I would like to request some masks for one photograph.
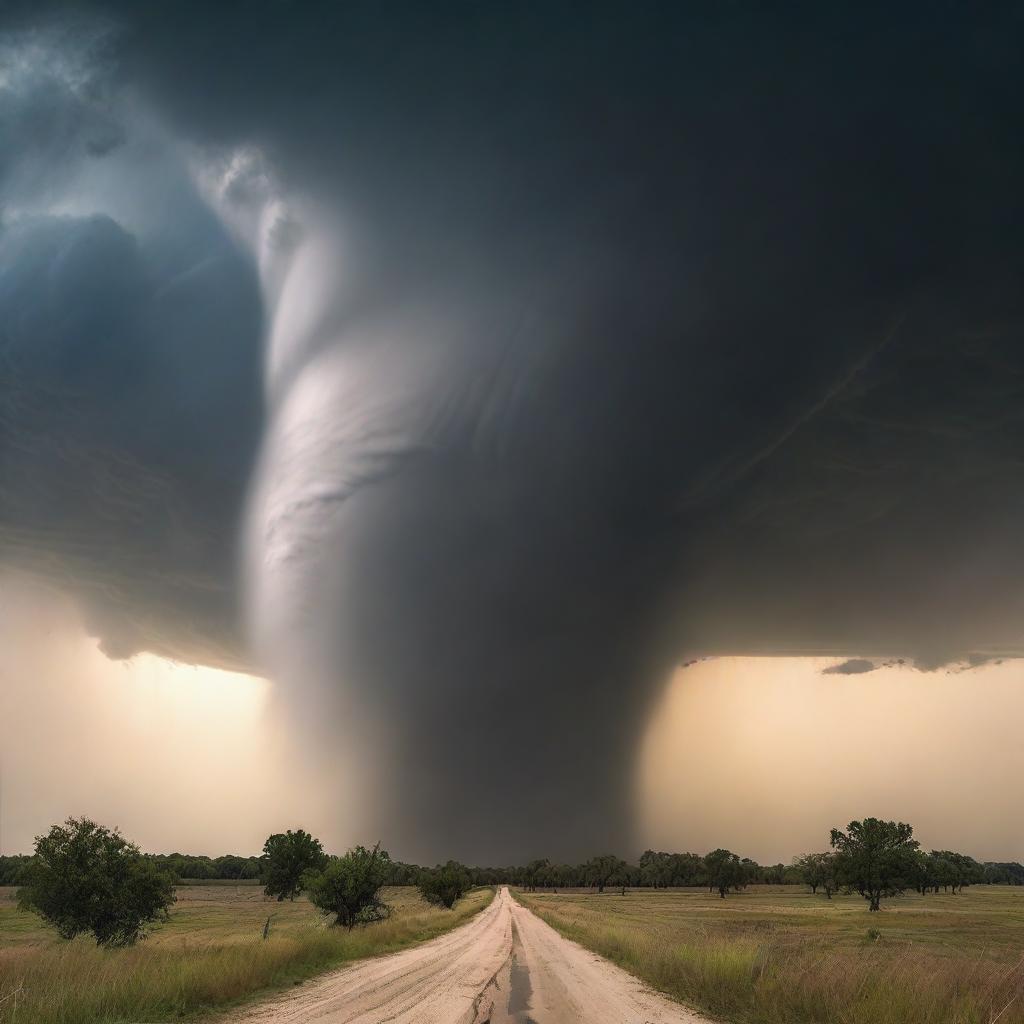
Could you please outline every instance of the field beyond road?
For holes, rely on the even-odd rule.
[[[325,970],[359,958],[391,952],[438,935],[466,921],[491,902],[493,889],[475,889],[450,911],[427,905],[413,888],[386,888],[385,899],[394,907],[391,919],[349,931],[325,926],[325,919],[304,899],[283,902],[267,901],[257,885],[179,886],[169,922],[154,927],[151,934],[132,948],[103,950],[87,937],[64,942],[34,915],[16,909],[13,888],[0,888],[0,1024],[92,1024],[117,1021],[163,1021],[231,1005],[260,992],[297,984]],[[261,937],[268,915],[271,920],[268,940]]]
[[[860,896],[823,897],[797,886],[757,887],[721,899],[702,890],[545,893],[515,892],[516,898],[563,934],[620,965],[662,991],[709,1015],[742,1024],[1024,1024],[1024,887],[972,886],[961,894],[909,895],[884,902],[882,912],[870,914]]]

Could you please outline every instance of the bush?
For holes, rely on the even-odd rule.
[[[302,890],[304,877],[307,873],[321,870],[327,860],[320,841],[300,829],[272,835],[264,843],[264,867],[262,877],[266,896],[275,896],[280,902],[286,898],[293,900]]]
[[[12,855],[10,856],[0,856],[0,885],[15,885],[20,881],[22,872],[30,861],[30,857],[22,855]]]
[[[380,890],[387,882],[392,870],[389,855],[376,845],[371,852],[359,845],[341,857],[333,859],[322,872],[308,874],[304,880],[309,900],[321,911],[335,915],[334,925],[347,927],[350,931],[355,925],[381,920],[389,916],[390,908],[380,897]]]
[[[137,846],[124,839],[116,829],[112,831],[86,819],[69,818],[63,826],[55,824],[46,836],[36,838],[34,856],[22,873],[23,885],[18,894],[19,906],[40,916],[66,939],[90,932],[100,946],[123,946],[132,944],[140,937],[145,924],[166,915],[167,909],[175,900],[172,879],[142,856]]]
[[[455,904],[473,885],[468,869],[455,861],[449,861],[445,864],[422,872],[418,885],[421,894],[427,902],[451,909]]]

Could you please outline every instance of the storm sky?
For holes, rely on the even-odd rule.
[[[119,659],[140,653],[269,677],[293,771],[319,777],[355,830],[388,835],[411,856],[512,860],[544,841],[557,857],[628,844],[636,833],[635,767],[646,727],[677,665],[703,655],[829,656],[829,686],[858,677],[857,662],[903,661],[919,673],[1024,654],[1024,452],[1022,20],[1018,10],[960,4],[889,11],[763,10],[757,4],[552,6],[269,3],[5,5],[0,46],[0,562],[72,599],[103,653]]]

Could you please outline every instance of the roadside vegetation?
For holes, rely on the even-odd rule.
[[[267,899],[257,886],[227,883],[218,885],[180,886],[170,918],[132,947],[103,949],[87,936],[65,941],[34,915],[17,909],[13,889],[0,889],[0,1021],[4,1024],[94,1024],[117,1021],[164,1022],[210,1009],[226,1007],[263,992],[291,985],[353,960],[389,953],[429,939],[464,923],[490,903],[494,890],[487,888],[472,891],[450,911],[426,904],[413,887],[385,888],[381,896],[392,910],[387,920],[352,929],[332,927],[305,897],[282,903]],[[262,938],[269,917],[268,939]]]
[[[789,867],[764,868],[723,848],[704,855],[645,852],[636,868],[617,862],[611,875],[594,860],[575,872],[539,860],[527,865],[521,901],[566,936],[603,955],[667,993],[714,1016],[743,1024],[1020,1024],[1024,1024],[1024,899],[1015,865],[984,865],[956,851],[921,851],[910,824],[866,818],[830,832],[830,850],[797,857]],[[803,882],[811,892],[793,886],[767,892],[757,881]],[[576,875],[593,893],[565,893],[565,883]],[[620,886],[618,897],[602,893],[610,880]],[[701,886],[700,890],[661,892],[675,886]],[[1012,883],[1003,888],[977,885],[996,880]],[[649,891],[628,891],[647,882]]]
[[[472,888],[472,882],[469,871],[461,864],[452,860],[433,869],[425,869],[421,874],[418,886],[421,896],[428,903],[450,909]]]
[[[814,895],[805,887],[757,885],[722,900],[705,889],[610,892],[516,892],[516,898],[567,937],[604,956],[660,990],[717,1019],[742,1024],[1024,1024],[1024,888],[986,885],[924,896],[912,891],[870,915],[860,894]]]
[[[269,836],[260,862],[263,892],[242,882],[176,889],[171,875],[117,832],[83,818],[69,820],[37,838],[35,856],[19,861],[15,877],[21,888],[0,890],[0,1023],[7,1024],[92,1024],[118,1021],[167,1021],[226,1006],[272,988],[299,983],[317,973],[355,959],[387,953],[433,937],[463,923],[491,902],[493,888],[472,891],[464,868],[453,899],[424,900],[413,888],[387,888],[406,868],[393,865],[385,851],[358,846],[341,856],[327,856],[318,840],[301,830]]]
[[[371,851],[359,845],[341,857],[334,858],[320,871],[306,876],[307,893],[311,902],[322,912],[333,916],[332,925],[347,927],[350,931],[356,926],[385,920],[391,913],[390,904],[381,896],[391,867],[388,854],[380,850],[378,845]]]
[[[92,936],[98,946],[129,946],[140,938],[146,925],[165,917],[174,900],[172,879],[142,856],[137,846],[126,841],[116,830],[110,830],[87,819],[70,819],[63,825],[54,825],[48,834],[36,840],[36,854],[23,869],[18,899],[20,908],[37,914],[65,940],[84,934]]]

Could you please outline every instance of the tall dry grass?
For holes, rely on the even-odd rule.
[[[433,908],[409,896],[399,899],[395,914],[386,921],[347,931],[330,927],[312,910],[272,931],[267,940],[261,938],[251,913],[238,918],[245,931],[236,934],[220,917],[205,907],[202,923],[145,941],[128,949],[102,950],[83,938],[66,943],[46,938],[0,949],[0,1023],[5,1024],[93,1024],[118,1021],[166,1021],[233,1004],[260,992],[297,982],[351,960],[391,952],[435,936],[463,923],[485,907],[494,895],[490,889],[472,892],[452,912]],[[273,911],[274,904],[257,908],[260,915]]]
[[[607,958],[688,1005],[722,1019],[745,1024],[1024,1024],[1024,948],[1011,960],[974,945],[974,936],[958,950],[955,929],[936,945],[883,933],[877,938],[869,937],[866,912],[862,933],[853,941],[849,930],[808,927],[805,921],[795,933],[754,920],[745,929],[742,920],[721,920],[703,914],[669,924],[661,913],[655,927],[646,927],[641,909],[619,914],[609,900],[609,913],[579,911],[578,904],[559,904],[557,900],[517,893],[517,897],[563,934]],[[742,913],[735,906],[721,915]]]

